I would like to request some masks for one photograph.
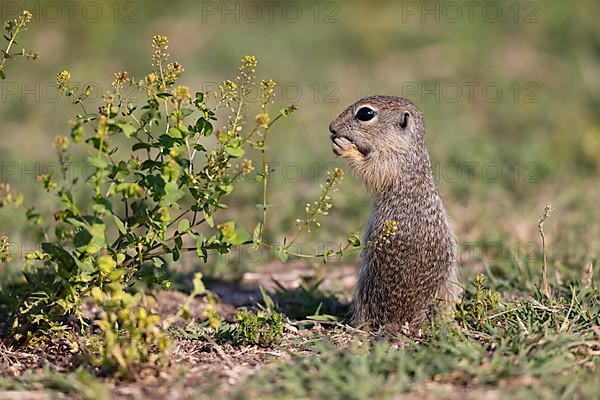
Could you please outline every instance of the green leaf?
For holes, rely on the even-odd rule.
[[[184,197],[185,193],[181,190],[179,188],[176,182],[167,182],[164,187],[165,195],[160,202],[160,205],[168,207],[176,204],[178,200]]]
[[[134,135],[137,130],[135,127],[130,124],[126,122],[119,122],[121,123],[117,123],[117,125],[121,130],[126,137],[130,138]]]
[[[109,275],[108,279],[112,282],[114,282],[120,279],[124,276],[126,272],[124,269],[120,268],[113,270]]]
[[[361,243],[360,238],[355,234],[349,234],[347,239],[352,246],[356,247],[360,247]]]
[[[165,264],[163,260],[159,257],[154,257],[153,259],[152,257],[152,262],[154,266],[154,267],[159,268],[163,266]]]
[[[243,148],[239,147],[226,146],[224,149],[226,153],[235,158],[238,158],[243,156],[245,152]]]
[[[42,250],[52,257],[54,260],[59,262],[64,267],[68,268],[74,265],[75,263],[73,256],[65,250],[46,242],[42,244]]]
[[[183,108],[181,111],[183,119],[184,119],[195,112],[195,110],[188,108]]]
[[[108,143],[103,139],[96,137],[93,137],[86,139],[85,142],[92,145],[95,149],[100,151],[100,149],[103,153],[107,153],[109,149],[108,147]]]
[[[287,117],[297,109],[294,105],[291,105],[291,106],[284,108],[280,109],[280,114],[283,116]]]
[[[286,248],[280,247],[278,251],[278,256],[280,260],[284,263],[288,262],[287,261],[289,256],[287,250],[285,249]]]
[[[189,220],[188,220],[184,218],[184,219],[181,220],[178,225],[178,230],[180,233],[187,232],[190,228],[190,224]]]
[[[196,132],[197,132],[205,136],[209,136],[213,133],[213,128],[212,124],[203,117],[201,117],[196,121],[195,128]]]
[[[212,215],[208,215],[205,211],[203,214],[205,220],[209,226],[209,227],[213,228],[214,226],[214,220]]]
[[[183,136],[180,130],[174,127],[170,127],[168,131],[169,136],[173,137],[174,138],[182,138]]]
[[[132,151],[135,151],[143,149],[149,149],[155,147],[152,145],[153,144],[141,142],[143,143],[135,143],[132,147]]]
[[[109,255],[103,255],[99,257],[98,262],[98,268],[102,275],[107,275],[112,272],[115,268],[116,267],[116,263],[114,259]]]
[[[230,238],[229,242],[233,245],[238,246],[251,241],[252,239],[249,233],[245,230],[241,228],[239,228],[235,230],[234,235]]]
[[[323,314],[321,315],[315,315],[307,316],[306,319],[316,321],[323,322],[327,322],[340,321],[341,319],[339,317],[327,314]]]
[[[106,247],[105,234],[105,226],[101,219],[94,219],[88,216],[80,219],[78,218],[67,218],[66,222],[74,226],[80,227],[81,229],[75,236],[74,243],[77,247],[84,250],[90,254],[94,254]],[[87,223],[84,222],[86,219]]]
[[[88,163],[99,169],[105,169],[108,167],[108,163],[102,159],[97,157],[88,157],[87,160]]]
[[[218,186],[218,189],[225,195],[226,195],[230,194],[233,190],[234,188],[232,184],[222,184]]]
[[[0,79],[4,80],[5,78],[6,80],[6,76],[2,69],[0,69]]]
[[[261,239],[262,229],[262,222],[258,222],[254,229],[252,237],[254,243],[257,244],[259,243]]]
[[[94,263],[95,260],[91,258],[87,258],[85,261],[81,261],[77,259],[75,259],[75,264],[77,264],[77,267],[81,273],[91,275],[98,271],[98,269]]]
[[[205,241],[204,237],[202,237],[197,239],[196,244],[196,249],[197,255],[201,258],[202,258],[205,263],[207,262],[208,254],[207,250],[204,246],[204,241]]]
[[[120,233],[124,235],[127,234],[127,229],[126,229],[124,224],[117,216],[113,215],[113,217],[115,224],[117,227]]]

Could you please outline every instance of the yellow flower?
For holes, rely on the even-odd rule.
[[[237,90],[237,83],[233,81],[230,80],[226,80],[223,85],[224,89],[228,91],[233,91]]]
[[[58,87],[60,91],[67,91],[69,88],[69,84],[71,77],[70,73],[66,70],[64,70],[56,75],[57,83]]]
[[[152,42],[152,46],[155,48],[165,48],[168,44],[168,37],[163,35],[154,35],[153,38]]]
[[[68,149],[69,145],[69,140],[66,136],[58,135],[54,138],[53,146],[56,150],[61,151],[65,151]]]
[[[157,79],[157,75],[153,72],[145,76],[145,82],[147,86],[151,86],[155,83]]]
[[[169,63],[167,66],[165,75],[164,79],[166,84],[169,85],[175,82],[180,76],[184,70],[183,66],[180,63],[176,62],[172,62],[174,63]]]
[[[122,87],[125,83],[128,83],[130,79],[127,71],[122,71],[114,74],[114,76],[113,87],[118,88],[118,87]]]
[[[397,221],[393,220],[386,220],[384,223],[384,235],[387,236],[395,236],[397,233],[398,229],[398,225]]]
[[[254,168],[252,161],[253,160],[247,159],[245,159],[242,164],[242,168],[241,169],[242,175],[246,175],[250,173]]]
[[[26,24],[30,22],[32,18],[32,13],[26,9],[22,11],[22,13],[20,19],[21,24]]]
[[[190,91],[189,87],[185,86],[178,86],[175,90],[175,97],[178,101],[182,102],[191,98]]]
[[[222,97],[225,99],[232,99],[236,97],[237,95],[237,90],[238,86],[236,82],[230,80],[226,80],[220,85],[220,89]]]
[[[267,128],[269,125],[269,123],[271,120],[268,114],[266,113],[262,113],[257,115],[256,116],[256,120],[258,127],[263,128]]]
[[[257,65],[257,60],[255,56],[246,55],[242,60],[242,67],[250,69],[255,68]]]
[[[267,80],[261,80],[261,85],[264,91],[267,92],[273,91],[277,84],[276,82],[271,79]]]

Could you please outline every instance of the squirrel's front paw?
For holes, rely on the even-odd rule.
[[[332,148],[334,153],[339,156],[352,156],[354,152],[358,154],[360,153],[354,143],[353,143],[348,139],[344,137],[334,137],[332,140]]]

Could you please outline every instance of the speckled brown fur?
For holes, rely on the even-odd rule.
[[[364,240],[366,244],[361,256],[358,284],[353,303],[353,322],[364,329],[396,332],[407,328],[412,331],[418,329],[425,319],[430,305],[438,299],[448,306],[458,302],[462,292],[458,279],[458,247],[441,199],[435,185],[425,141],[425,131],[422,114],[416,106],[406,99],[388,96],[371,96],[363,99],[347,108],[330,124],[331,138],[334,152],[345,159],[356,176],[365,183],[372,197],[373,209],[366,227]],[[368,122],[357,120],[356,114],[363,106],[375,110],[376,116]],[[386,228],[386,221],[396,221],[398,231],[392,232]]]

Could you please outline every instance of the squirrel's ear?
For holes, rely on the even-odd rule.
[[[405,112],[402,117],[402,119],[400,123],[400,127],[404,129],[408,126],[408,122],[410,117],[410,114],[407,112]]]

